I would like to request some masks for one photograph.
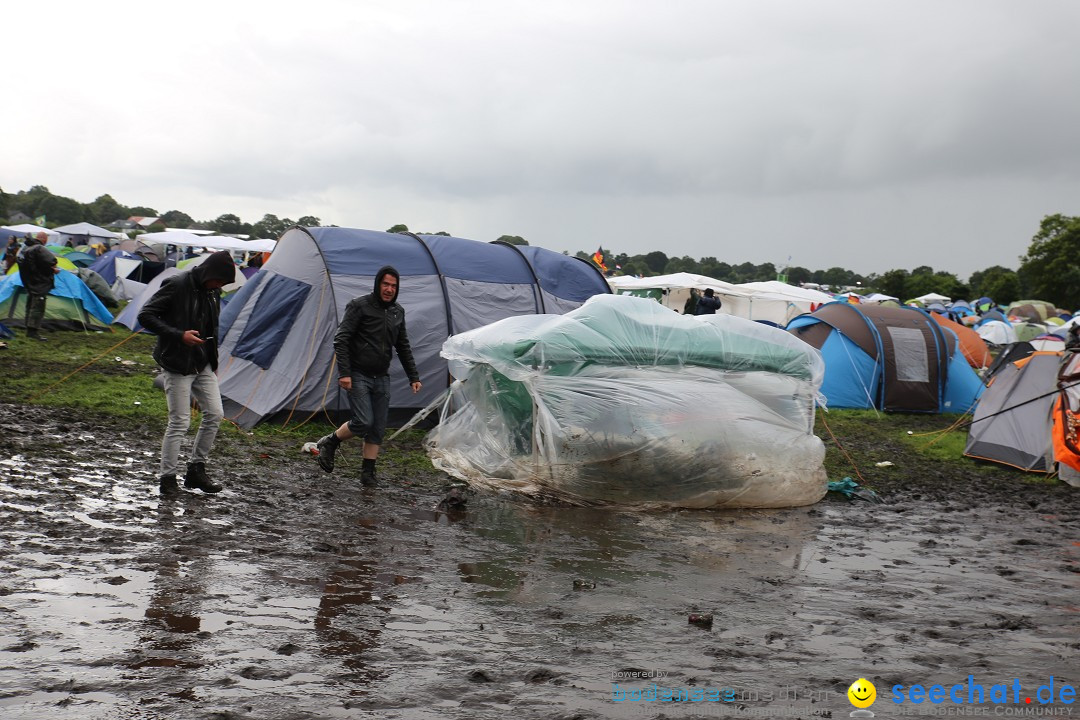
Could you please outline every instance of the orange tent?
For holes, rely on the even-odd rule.
[[[991,354],[985,342],[979,334],[971,328],[953,321],[935,312],[930,312],[931,316],[943,327],[953,330],[958,336],[961,350],[969,364],[974,368],[979,369],[989,366],[992,361]]]

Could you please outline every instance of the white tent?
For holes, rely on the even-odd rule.
[[[833,295],[816,290],[802,288],[778,281],[764,281],[740,284],[736,286],[748,290],[751,294],[749,298],[732,297],[728,313],[757,321],[764,321],[783,326],[799,315],[812,312],[819,306],[834,301]]]
[[[915,298],[914,299],[925,304],[936,303],[949,303],[953,300],[950,297],[934,293],[928,293],[928,294]]]
[[[265,252],[272,251],[276,241],[268,240],[244,240],[228,236],[200,235],[184,230],[169,230],[162,232],[140,234],[137,239],[147,243],[185,247],[202,247],[214,250],[224,250],[248,252]]]
[[[781,326],[800,314],[813,311],[815,305],[831,302],[834,298],[830,295],[819,291],[801,288],[776,281],[736,284],[705,276],[688,273],[676,273],[654,277],[636,278],[627,276],[608,278],[608,284],[616,294],[647,294],[649,290],[661,292],[660,304],[681,313],[691,288],[701,291],[711,287],[723,303],[719,312],[758,321],[765,321]]]
[[[93,238],[105,239],[111,242],[128,237],[122,233],[110,231],[90,223],[82,222],[55,228],[55,231],[60,234],[60,242],[65,243],[71,242],[76,245],[89,244]]]
[[[873,293],[863,297],[861,302],[879,304],[885,301],[894,301],[899,302],[899,298],[898,298],[881,293]]]
[[[981,338],[989,344],[1003,346],[1017,341],[1017,336],[1015,331],[1008,323],[997,320],[985,320],[974,328]]]
[[[278,241],[271,239],[254,239],[246,241],[252,251],[259,252],[273,252]]]
[[[664,306],[681,313],[692,288],[701,291],[711,288],[726,306],[730,299],[748,297],[751,293],[732,283],[702,275],[681,272],[665,275],[641,278],[626,276],[607,278],[608,284],[614,293],[619,294],[654,295],[649,291],[657,291],[660,295],[657,299]],[[720,312],[728,312],[726,307],[722,307]]]
[[[58,231],[31,224],[19,224],[17,225],[0,227],[0,231],[4,231],[23,236],[27,234],[37,237],[38,234],[43,232],[50,237],[59,235]]]

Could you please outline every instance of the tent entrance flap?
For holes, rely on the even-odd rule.
[[[882,395],[882,409],[886,411],[894,410],[937,413],[940,409],[939,374],[940,368],[934,348],[936,344],[925,323],[920,327],[901,327],[879,323],[878,328],[884,353]]]

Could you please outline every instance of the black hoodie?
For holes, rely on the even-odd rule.
[[[404,309],[396,302],[397,293],[389,303],[382,300],[379,291],[380,283],[386,275],[392,275],[400,281],[400,274],[391,266],[383,266],[375,276],[374,290],[371,294],[355,298],[348,303],[334,339],[338,376],[344,377],[357,373],[372,377],[382,377],[388,374],[393,350],[397,351],[398,358],[410,382],[419,382],[419,377],[407,335]]]
[[[211,279],[231,282],[235,277],[235,266],[228,251],[219,251],[211,255],[197,267],[166,279],[155,294],[145,303],[138,316],[138,321],[149,331],[158,335],[153,356],[162,368],[171,372],[188,375],[196,374],[208,366],[216,372],[218,363],[218,341],[216,337],[220,306],[220,290],[206,288],[204,282]],[[203,338],[215,338],[197,346],[183,344],[184,331],[195,328]]]

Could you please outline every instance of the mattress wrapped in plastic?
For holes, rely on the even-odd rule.
[[[813,433],[814,405],[825,369],[819,351],[783,330],[727,315],[681,316],[649,299],[600,294],[566,315],[534,315],[510,318],[449,338],[442,351],[456,380],[439,426],[429,434],[425,444],[435,466],[475,485],[553,497],[576,504],[617,504],[645,508],[680,507],[781,507],[818,502],[826,491],[823,444]]]

